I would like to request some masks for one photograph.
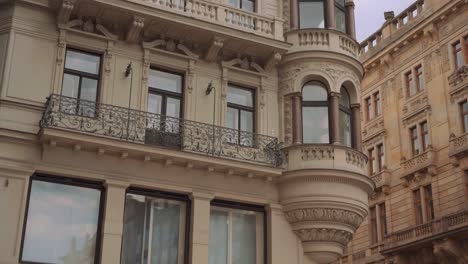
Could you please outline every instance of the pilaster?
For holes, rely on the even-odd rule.
[[[191,195],[192,205],[191,220],[192,218],[191,237],[191,245],[190,254],[191,254],[189,263],[196,264],[203,264],[208,263],[209,255],[209,242],[210,220],[210,203],[214,196],[213,194],[204,192],[193,192]]]

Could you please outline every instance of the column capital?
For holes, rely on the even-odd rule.
[[[340,98],[341,96],[341,94],[337,92],[330,92],[328,96],[331,98],[333,97]]]
[[[359,103],[354,103],[350,105],[351,109],[356,108],[360,108],[361,104]]]
[[[195,191],[190,194],[190,198],[192,201],[195,200],[201,200],[210,201],[214,199],[215,195],[212,193],[208,192],[196,191]]]
[[[345,6],[348,7],[354,8],[355,7],[355,3],[352,1],[348,1],[348,0],[345,2]]]

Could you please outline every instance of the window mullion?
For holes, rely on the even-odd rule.
[[[228,228],[228,233],[227,250],[227,255],[228,261],[227,259],[227,264],[231,264],[232,262],[232,211],[229,211],[228,216],[228,224],[227,222]]]

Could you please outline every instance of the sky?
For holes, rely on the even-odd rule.
[[[402,11],[412,4],[416,0],[354,0],[355,6],[356,29],[357,33],[357,38],[359,42],[365,39],[380,28],[383,24],[385,20],[384,17],[384,11],[394,11],[396,16]]]

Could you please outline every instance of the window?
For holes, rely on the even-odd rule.
[[[460,107],[461,117],[463,132],[466,133],[468,132],[468,102],[466,99],[464,102],[460,103]]]
[[[230,5],[237,8],[252,12],[255,12],[255,1],[253,0],[229,0],[228,3]]]
[[[169,72],[151,68],[149,71],[147,108],[149,113],[146,122],[147,127],[145,137],[145,143],[150,144],[166,146],[178,146],[180,143],[179,127],[182,114],[183,96],[183,76],[179,74]]]
[[[370,121],[373,117],[371,97],[369,97],[365,99],[366,118],[367,121]]]
[[[371,207],[370,210],[370,217],[371,235],[371,244],[374,244],[378,242],[378,233],[377,222],[377,218],[376,207]]]
[[[417,128],[415,125],[414,127],[410,128],[410,136],[412,151],[413,155],[417,155],[420,153],[419,142]]]
[[[376,161],[375,154],[375,150],[374,148],[370,148],[368,151],[368,157],[369,163],[368,161],[369,167],[369,175],[374,175],[376,172],[376,167],[375,163]]]
[[[453,48],[453,52],[455,67],[457,69],[461,68],[463,65],[463,61],[462,46],[461,41],[457,41],[452,47]]]
[[[301,29],[310,28],[325,28],[325,5],[324,0],[299,0],[299,26]]]
[[[336,29],[339,31],[346,33],[346,17],[345,0],[335,0],[335,15]]]
[[[422,150],[423,152],[427,150],[428,148],[430,143],[429,134],[427,121],[423,121],[425,122],[420,123],[421,134],[422,144]]]
[[[210,224],[209,253],[209,264],[263,264],[265,255],[265,212],[263,207],[241,205],[220,201],[213,200],[211,205]]]
[[[374,108],[375,116],[379,116],[381,113],[381,103],[380,94],[381,93],[377,92],[373,94],[374,102]]]
[[[189,201],[188,197],[180,195],[172,194],[161,192],[130,188],[126,194],[125,203],[124,230],[123,232],[121,264],[132,264],[136,263],[145,264],[180,264],[185,263],[185,250],[187,247],[187,241]]]
[[[412,73],[410,70],[409,72],[405,74],[405,76],[407,92],[408,97],[412,96],[416,93],[415,86]]]
[[[382,238],[386,236],[387,234],[387,227],[386,214],[386,210],[385,203],[381,203],[380,205],[379,203],[379,210],[380,226],[381,226],[380,230],[381,236]]]
[[[377,172],[381,172],[383,168],[384,164],[384,149],[383,144],[379,144],[378,146],[377,144]]]
[[[352,147],[351,122],[350,96],[345,87],[342,87],[340,93],[340,107],[339,105],[340,113],[340,136],[342,140],[343,145],[350,147]]]
[[[61,94],[65,97],[62,98],[60,106],[62,111],[71,114],[76,114],[91,117],[95,117],[96,104],[98,97],[98,89],[100,77],[100,69],[101,57],[98,55],[71,49],[67,49],[66,54],[62,88]]]
[[[422,65],[417,65],[419,66],[415,67],[416,81],[417,81],[416,83],[417,91],[419,92],[424,90],[424,80],[422,68]]]
[[[31,178],[23,239],[20,257],[22,262],[35,263],[98,263],[100,239],[101,216],[103,189],[101,184],[88,181],[40,175],[33,175]]]
[[[424,187],[425,200],[426,214],[426,218],[428,221],[434,219],[434,210],[433,203],[432,190],[432,186],[430,185],[428,185]]]
[[[422,224],[423,222],[423,214],[421,200],[421,194],[420,189],[417,189],[413,191],[414,206],[416,219],[416,224]]]
[[[329,143],[329,129],[328,106],[328,99],[327,90],[323,84],[319,82],[313,81],[304,85],[302,92],[302,109],[303,131],[303,143]]]
[[[228,89],[227,102],[227,127],[232,129],[232,135],[227,136],[230,143],[234,143],[246,146],[252,146],[254,143],[254,139],[253,135],[255,128],[255,105],[254,90],[229,84]]]

